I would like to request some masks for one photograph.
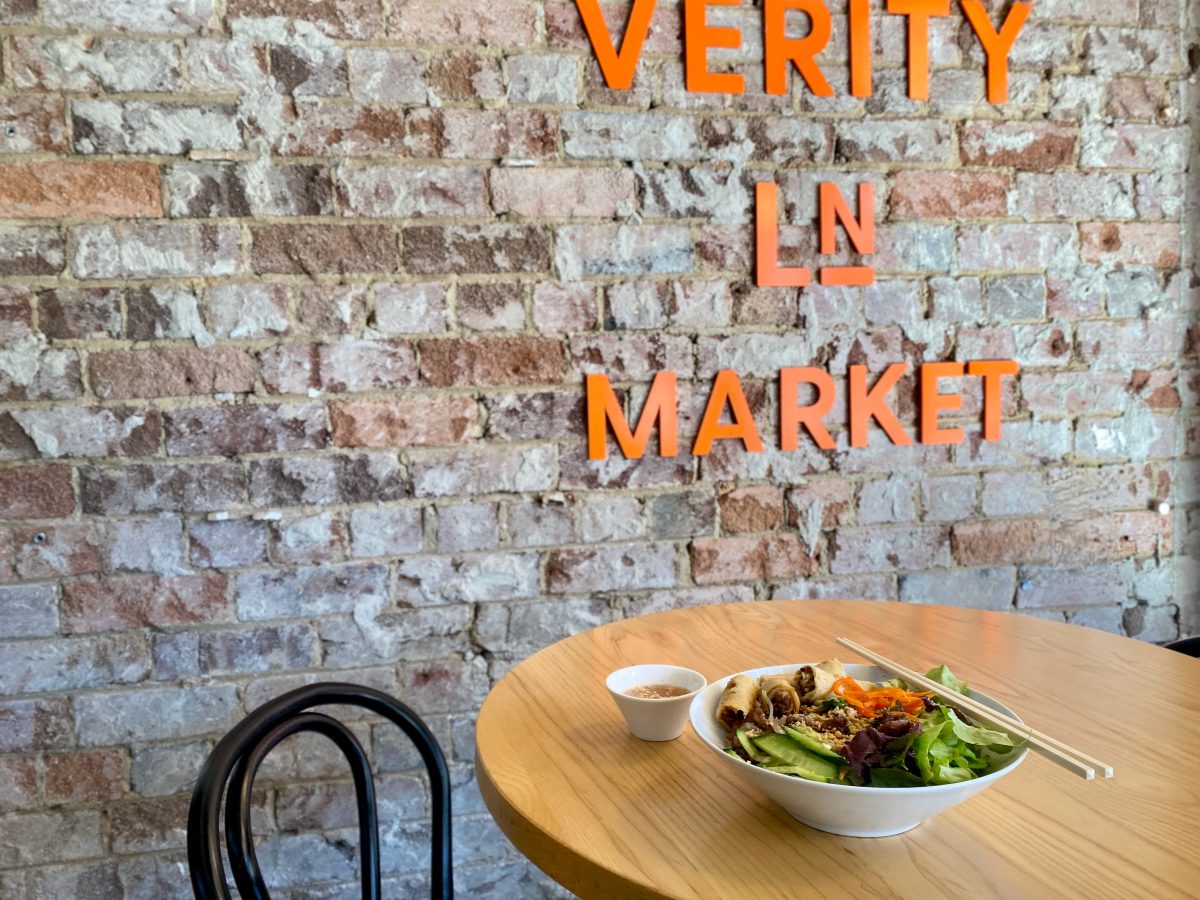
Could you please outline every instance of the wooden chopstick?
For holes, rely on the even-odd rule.
[[[961,710],[1024,741],[1050,759],[1090,781],[1098,770],[1105,779],[1113,777],[1113,767],[1025,724],[986,706],[974,699],[947,688],[919,673],[906,668],[846,638],[838,638],[839,643],[869,660],[880,668],[905,681],[911,686],[934,692],[948,705]]]

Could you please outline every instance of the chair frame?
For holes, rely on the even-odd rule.
[[[453,897],[450,780],[444,754],[428,727],[409,707],[380,691],[360,685],[334,682],[302,686],[262,705],[235,726],[217,743],[202,769],[193,792],[188,818],[188,862],[196,900],[231,900],[221,853],[219,833],[221,804],[225,798],[226,846],[235,883],[242,898],[270,900],[254,850],[250,821],[250,800],[258,768],[271,749],[291,734],[309,731],[323,734],[336,744],[348,761],[354,781],[359,821],[362,897],[366,900],[381,900],[378,824],[374,786],[367,755],[353,733],[340,721],[322,713],[309,712],[314,706],[347,705],[362,707],[392,721],[414,742],[428,771],[432,797],[431,897],[449,900]]]

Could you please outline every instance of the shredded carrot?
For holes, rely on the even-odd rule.
[[[913,718],[924,709],[923,697],[931,696],[931,692],[920,692],[908,691],[898,688],[881,688],[866,690],[853,678],[848,676],[837,680],[831,687],[831,693],[842,698],[862,715],[873,717],[879,713],[898,704],[905,714]]]

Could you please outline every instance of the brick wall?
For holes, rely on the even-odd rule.
[[[556,638],[609,620],[683,605],[762,598],[865,597],[1007,610],[1162,641],[1199,630],[1197,281],[1186,202],[1198,49],[1181,0],[1038,0],[1014,51],[1009,103],[987,105],[980,48],[959,10],[933,24],[929,102],[906,99],[902,19],[874,19],[875,96],[848,97],[843,16],[821,61],[837,95],[762,93],[756,8],[714,10],[709,17],[742,27],[747,48],[712,55],[746,73],[745,97],[685,93],[678,7],[662,0],[632,90],[606,89],[572,2],[387,0],[0,0],[0,896],[183,897],[185,792],[214,738],[262,700],[315,677],[357,680],[397,693],[427,715],[453,761],[463,895],[528,897],[549,888],[495,832],[472,785],[472,715],[492,682],[516,661]],[[980,441],[977,396],[968,396],[965,444],[853,449],[777,451],[775,376],[781,365],[821,365],[841,379],[848,364],[1015,357],[1023,370],[1006,391],[1002,440]],[[588,462],[582,434],[582,375],[608,373],[634,411],[656,370],[679,372],[682,432],[690,440],[714,372],[738,370],[769,448],[760,455],[721,443],[710,456]],[[259,798],[264,866],[306,898],[343,895],[307,885],[351,881],[352,812],[338,766],[317,743],[283,747]],[[749,270],[752,183],[772,177],[780,184],[783,262],[811,258],[816,182],[876,185],[879,282],[870,288],[757,289]],[[380,771],[393,889],[413,888],[425,864],[426,792],[412,753],[384,727],[356,721]],[[914,421],[911,387],[898,395],[901,420]]]

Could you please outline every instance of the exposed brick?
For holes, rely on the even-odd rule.
[[[623,546],[551,551],[547,556],[546,569],[547,587],[553,593],[577,593],[671,587],[676,584],[676,555],[673,545],[640,543]]]
[[[507,57],[506,65],[509,81],[507,97],[509,104],[574,104],[578,102],[578,59],[572,55],[527,53]]]
[[[491,173],[492,205],[497,214],[513,213],[533,218],[560,218],[583,217],[611,218],[631,213],[635,202],[635,185],[633,173],[627,169],[587,168],[540,168],[500,168]]]
[[[97,809],[34,813],[5,817],[0,823],[0,865],[7,867],[26,866],[91,858],[102,855],[101,812]]]
[[[557,448],[553,446],[509,449],[503,446],[424,453],[412,457],[413,492],[417,496],[461,496],[501,492],[525,492],[555,489],[558,478]]]
[[[583,282],[565,284],[550,282],[540,282],[534,286],[532,298],[532,319],[534,327],[541,333],[552,333],[593,330],[597,322],[598,313],[595,287]]]
[[[39,804],[36,763],[34,757],[0,756],[0,815],[9,815],[13,813],[37,808]]]
[[[543,159],[557,154],[558,116],[541,110],[501,109],[479,110],[449,108],[413,110],[406,119],[407,145],[413,156],[420,157],[467,159]]]
[[[437,524],[436,539],[438,551],[449,553],[495,549],[499,543],[499,505],[494,503],[460,503],[437,507]]]
[[[263,383],[269,392],[277,394],[298,394],[316,390],[339,393],[369,390],[392,390],[413,385],[416,381],[416,358],[406,342],[344,339],[332,344],[281,344],[264,351],[261,358]]]
[[[0,700],[0,753],[25,752],[64,747],[72,742],[73,724],[69,701],[64,696],[30,700]]]
[[[199,671],[206,675],[220,675],[306,668],[318,665],[319,659],[315,628],[306,624],[291,624],[280,626],[238,631],[207,632],[199,636]]]
[[[173,165],[167,170],[164,180],[169,196],[169,212],[172,217],[189,218],[220,217],[327,215],[333,212],[333,188],[329,168],[318,165],[251,165],[217,162],[190,162]]]
[[[110,289],[52,289],[38,292],[39,329],[50,339],[81,339],[101,337],[117,337],[121,331],[120,291]]]
[[[638,498],[626,496],[588,497],[580,508],[580,542],[587,544],[632,540],[644,537],[646,526],[642,504]]]
[[[82,226],[71,229],[74,242],[71,264],[75,276],[85,279],[215,276],[233,275],[241,265],[240,231],[229,226],[155,223],[137,224]]]
[[[1127,175],[1062,172],[1052,174],[1018,173],[1014,211],[1028,219],[1039,218],[1132,218],[1135,214],[1133,202],[1134,189],[1132,177]]]
[[[288,565],[312,565],[324,562],[338,562],[345,558],[346,531],[344,523],[332,514],[325,512],[314,515],[289,515],[272,523],[270,531],[271,539],[271,558],[274,563]]]
[[[536,42],[536,12],[533,0],[499,0],[485,7],[465,12],[446,9],[436,0],[400,0],[392,6],[387,29],[391,36],[418,43],[443,44],[466,46],[510,46],[523,47]]]
[[[1032,170],[1040,170],[1072,164],[1079,133],[1070,125],[1055,123],[985,121],[963,123],[959,130],[960,151],[963,164],[975,166],[996,166]]]
[[[253,229],[251,264],[257,274],[342,274],[364,272],[394,272],[401,265],[395,232],[384,226],[370,225],[337,226],[325,225],[269,225]]]
[[[39,455],[46,458],[125,457],[153,456],[158,454],[162,430],[161,414],[156,410],[121,408],[71,408],[36,408],[12,411],[12,418],[34,444]]]
[[[51,95],[26,95],[22,96],[6,96],[0,99],[0,153],[69,152],[65,110],[65,104],[62,98]]]
[[[136,4],[120,3],[99,7],[85,0],[41,0],[40,5],[45,21],[55,23],[56,27],[103,31],[112,30],[184,35],[199,33],[206,29],[213,10],[212,0],[145,0]]]
[[[327,429],[323,407],[315,404],[300,406],[272,406],[261,404],[251,405],[207,407],[178,410],[168,413],[166,420],[166,448],[169,456],[234,456],[245,453],[319,449],[327,444]]]
[[[123,743],[173,739],[229,730],[239,717],[236,687],[230,684],[221,684],[134,690],[75,697],[74,705],[80,744],[84,746],[105,746]]]
[[[285,156],[313,156],[326,155],[349,156],[397,156],[405,154],[404,111],[371,106],[364,107],[350,104],[305,104],[297,108],[296,117],[287,130],[276,140],[277,152]]]
[[[771,535],[700,539],[693,541],[690,547],[692,575],[697,584],[706,584],[739,582],[751,579],[773,579],[810,576],[817,571],[818,561],[798,534],[777,533]]]
[[[100,572],[102,565],[100,553],[103,530],[101,525],[91,522],[14,530],[13,537],[16,554],[16,571],[22,578],[31,579],[53,578],[62,575],[80,575]]]
[[[476,402],[472,397],[434,396],[388,401],[352,401],[333,404],[329,410],[334,445],[341,447],[392,447],[454,444],[469,441],[479,436],[478,411]]]
[[[402,606],[435,607],[449,614],[441,605],[447,603],[462,604],[536,598],[542,593],[539,583],[539,559],[536,553],[494,553],[484,555],[420,557],[402,561],[397,568],[397,600]]]
[[[510,338],[427,340],[420,342],[422,382],[434,387],[516,384],[542,384],[561,382],[563,375],[562,346],[556,341],[536,338],[514,337]]]
[[[522,331],[525,326],[525,299],[527,292],[525,285],[511,283],[460,284],[456,303],[458,321],[463,328],[475,331]]]
[[[485,397],[484,403],[487,413],[486,437],[490,439],[511,440],[550,440],[571,437],[577,433],[577,423],[584,421],[584,398],[579,392],[535,392],[531,393],[493,395]]]
[[[5,468],[0,470],[0,516],[8,520],[64,518],[72,514],[76,508],[70,468],[66,466],[49,466]]]
[[[127,791],[128,779],[126,754],[120,750],[99,750],[65,754],[50,754],[45,757],[45,784],[46,802],[51,805],[88,803],[119,798]]]
[[[965,270],[1016,269],[1032,269],[1043,270],[1047,268],[1066,270],[1072,268],[1078,244],[1074,228],[1069,224],[1020,225],[1006,224],[987,226],[966,226],[960,229],[958,240],[959,263]]]
[[[409,271],[420,274],[454,273],[467,274],[531,273],[548,271],[550,264],[550,236],[545,230],[531,226],[504,225],[446,227],[424,226],[409,228],[404,231],[404,265]]]
[[[654,225],[574,225],[556,229],[555,267],[560,277],[567,280],[583,276],[657,274],[687,274],[693,270],[695,250],[690,231],[680,226]]]
[[[59,692],[140,682],[148,676],[150,667],[149,649],[144,635],[109,635],[81,638],[57,638],[29,640],[0,644],[0,692],[7,695],[26,693]]]
[[[253,462],[250,467],[250,501],[257,507],[344,504],[397,500],[406,496],[408,484],[394,454],[375,453],[341,456],[275,458]]]
[[[447,329],[446,286],[436,283],[418,283],[414,284],[378,284],[375,289],[375,301],[374,324],[377,330],[386,335],[417,333],[442,333]]]
[[[146,350],[120,350],[102,351],[92,355],[89,375],[92,388],[98,396],[107,399],[201,395],[226,392],[245,393],[252,390],[256,372],[255,359],[243,351],[221,347],[207,348],[159,347]]]
[[[722,495],[719,501],[722,529],[728,533],[768,531],[777,529],[784,521],[784,495],[781,489],[770,486],[740,488]]]
[[[0,203],[4,204],[11,218],[31,219],[103,215],[117,218],[160,215],[161,211],[157,166],[139,163],[48,162],[43,163],[0,165]]]
[[[0,276],[36,276],[61,274],[65,263],[65,246],[61,232],[55,228],[43,227],[22,227],[2,226],[0,230]],[[0,121],[0,135],[4,124]]]
[[[572,337],[569,342],[573,366],[585,374],[604,374],[614,381],[645,380],[662,370],[674,371],[683,379],[693,374],[692,347],[690,338],[680,335],[606,335],[584,335]]]
[[[1113,265],[1146,265],[1170,269],[1176,268],[1180,264],[1181,248],[1181,234],[1178,226],[1137,223],[1089,223],[1080,226],[1081,258],[1086,262]]]
[[[833,539],[831,572],[838,574],[943,568],[951,565],[949,529],[933,526],[919,526],[897,527],[878,526],[861,528],[840,528]],[[975,563],[959,556],[959,562],[967,566]]]
[[[571,508],[565,503],[556,503],[545,500],[530,500],[509,504],[507,512],[507,523],[509,536],[514,546],[523,547],[548,546],[573,542],[574,532]]]
[[[44,637],[56,634],[58,629],[58,594],[53,585],[15,585],[11,586],[0,586],[0,607],[3,611],[3,617],[0,621],[0,638]]]
[[[429,87],[426,81],[426,62],[421,56],[410,51],[369,48],[358,48],[349,50],[348,57],[350,68],[350,90],[355,99],[364,103],[376,103],[414,105],[426,103],[429,95]]]
[[[416,507],[389,507],[373,509],[356,509],[351,512],[350,523],[352,541],[351,554],[357,558],[395,556],[421,552],[423,542],[422,511]]]
[[[154,154],[181,155],[196,149],[228,151],[243,149],[235,106],[220,104],[162,103],[143,101],[74,100],[71,109],[76,151],[86,154]]]
[[[905,602],[942,604],[979,609],[1006,610],[1012,608],[1016,570],[1011,567],[981,569],[966,569],[901,575],[899,579],[900,599]]]
[[[266,530],[264,524],[250,519],[231,519],[212,521],[198,520],[191,523],[188,528],[191,563],[201,567],[222,568],[253,565],[266,560]]]
[[[343,565],[247,573],[236,577],[237,617],[243,621],[289,618],[352,612],[358,604],[373,600],[386,602],[388,571],[384,565]]]
[[[562,117],[563,143],[567,158],[584,159],[618,159],[629,160],[652,159],[666,161],[698,158],[701,153],[696,119],[681,115],[656,116],[644,113],[603,112],[589,110],[564,113]]]
[[[428,61],[426,72],[428,80],[430,101],[434,104],[456,101],[468,101],[483,102],[500,100],[505,94],[499,60],[466,50],[450,50],[441,52]]]
[[[940,172],[914,170],[897,173],[894,178],[891,199],[892,217],[898,219],[915,218],[1000,217],[1007,215],[1006,196],[1009,182],[1007,176],[992,173]]]
[[[13,81],[21,88],[98,92],[162,92],[176,90],[181,86],[180,55],[178,47],[172,43],[73,37],[19,37],[14,40],[12,57]]]
[[[80,493],[82,510],[87,513],[104,515],[172,511],[212,512],[243,504],[246,492],[246,476],[241,466],[234,463],[221,464],[100,467],[86,467],[80,470]]]
[[[212,573],[206,575],[163,578],[151,576],[110,576],[103,580],[81,579],[67,582],[64,588],[63,607],[66,630],[77,633],[132,629],[148,626],[157,627],[226,621],[231,617],[231,608],[226,595],[226,580],[223,575]]]
[[[488,205],[483,170],[475,168],[451,167],[372,167],[342,167],[338,173],[338,192],[344,215],[378,218],[484,217]]]

